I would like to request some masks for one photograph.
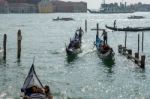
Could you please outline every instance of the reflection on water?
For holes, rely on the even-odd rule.
[[[67,62],[70,63],[74,61],[76,58],[77,60],[77,54],[73,54],[71,55],[67,55],[66,58]]]
[[[97,54],[100,60],[101,59],[102,60],[102,64],[103,64],[105,68],[106,66],[107,73],[111,73],[109,74],[113,73],[112,69],[115,64],[115,60],[114,56],[112,56],[105,58],[101,58],[101,57],[99,54],[98,50],[97,53]]]
[[[106,59],[102,59],[102,61],[105,67],[107,67],[108,73],[113,73],[112,69],[115,64],[115,59],[111,57],[111,58]]]
[[[114,65],[115,63],[115,58],[113,57],[111,57],[107,59],[102,59],[104,65],[108,66],[109,67]]]

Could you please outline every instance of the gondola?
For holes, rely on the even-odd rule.
[[[81,48],[82,38],[82,32],[81,28],[75,32],[74,38],[70,40],[70,42],[68,46],[66,46],[66,51],[67,55],[75,55],[81,52]]]
[[[21,95],[23,98],[24,99],[24,97],[28,97],[30,99],[47,99],[47,98],[52,96],[48,96],[45,91],[43,86],[36,73],[34,68],[34,64],[33,63],[30,69],[27,77],[26,78],[22,88],[21,89],[22,95]],[[33,89],[34,86],[34,91]]]
[[[129,16],[128,19],[141,19],[146,18],[142,16],[138,16],[132,15],[134,16]]]
[[[97,49],[98,53],[100,57],[100,58],[105,59],[113,58],[114,54],[114,52],[112,48],[107,44],[104,44],[103,39],[102,41],[97,33],[96,38],[95,45]]]
[[[131,32],[144,31],[150,31],[150,27],[134,27],[136,28],[130,27],[123,28],[111,27],[106,25],[105,27],[111,30],[118,31],[127,31]]]

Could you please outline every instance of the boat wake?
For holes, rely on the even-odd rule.
[[[82,53],[81,53],[77,56],[82,57],[84,56],[95,52],[97,50],[92,49],[86,50],[88,49],[83,49]]]

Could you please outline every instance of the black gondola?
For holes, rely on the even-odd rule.
[[[70,45],[66,46],[66,51],[67,55],[72,55],[77,54],[81,52],[81,48],[82,38],[83,31],[80,27],[80,29],[76,31],[73,39],[69,41],[71,42],[68,44]]]
[[[150,27],[129,27],[123,28],[111,27],[106,25],[105,27],[111,30],[118,31],[127,31],[132,32],[145,31],[150,31]]]
[[[108,44],[104,44],[103,40],[100,39],[99,34],[97,34],[96,37],[95,45],[97,49],[98,52],[98,56],[99,54],[100,58],[105,59],[112,59],[114,56],[114,52],[112,48],[111,47],[110,48]]]

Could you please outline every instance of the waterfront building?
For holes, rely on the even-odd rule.
[[[143,4],[140,2],[137,4],[131,5],[131,6],[135,11],[140,12],[149,12],[150,10],[150,4]]]
[[[77,12],[86,12],[87,10],[87,3],[83,2],[71,2],[57,1],[51,1],[54,7],[54,12],[70,12],[68,13]]]
[[[0,13],[8,13],[9,12],[9,8],[8,3],[6,0],[0,0]]]
[[[52,13],[53,11],[54,6],[53,5],[51,2],[52,1],[45,0],[43,0],[39,2],[38,5],[38,9],[39,13]]]
[[[135,11],[133,10],[128,7],[127,6],[125,1],[125,4],[122,3],[121,2],[119,6],[118,3],[102,4],[101,3],[100,13],[132,13]]]
[[[87,3],[83,2],[74,2],[73,5],[73,12],[87,12]]]
[[[37,5],[33,4],[23,3],[9,3],[9,12],[12,13],[37,13],[38,12]]]

